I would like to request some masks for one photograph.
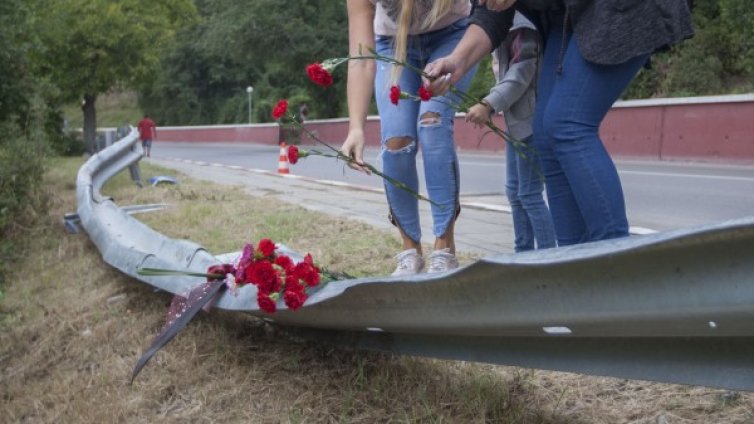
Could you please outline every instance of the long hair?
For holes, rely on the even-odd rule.
[[[401,8],[397,24],[397,31],[394,40],[394,58],[399,61],[405,61],[407,53],[407,41],[409,30],[414,18],[413,14],[415,4],[415,0],[402,0],[401,4]],[[424,18],[422,25],[423,29],[430,28],[451,11],[453,4],[456,0],[433,0],[431,9]],[[394,85],[398,80],[403,69],[399,66],[394,65],[392,69],[391,80],[391,85]]]

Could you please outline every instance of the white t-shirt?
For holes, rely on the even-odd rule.
[[[449,13],[441,18],[431,28],[421,28],[424,22],[424,18],[429,12],[432,6],[433,0],[414,0],[414,9],[412,15],[412,20],[409,32],[412,35],[425,33],[441,29],[465,17],[469,16],[471,9],[471,4],[469,0],[455,0]],[[401,0],[370,0],[375,6],[374,32],[376,35],[389,36],[394,36],[397,32],[397,21],[399,18],[401,6]]]

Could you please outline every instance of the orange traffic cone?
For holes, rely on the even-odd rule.
[[[289,174],[288,148],[285,142],[280,142],[280,149],[278,165],[278,174]]]

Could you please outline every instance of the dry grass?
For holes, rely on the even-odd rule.
[[[132,387],[128,382],[131,368],[163,320],[170,298],[107,267],[85,235],[66,235],[60,222],[63,212],[74,211],[74,175],[81,161],[55,161],[46,182],[54,203],[48,221],[37,229],[25,262],[19,263],[0,308],[0,422],[108,423],[113,422],[230,422],[273,423],[336,422],[362,423],[387,422],[616,423],[754,423],[754,395],[716,390],[478,364],[345,351],[314,344],[290,341],[259,320],[239,314],[217,311],[200,317],[150,362]],[[105,189],[121,205],[164,201],[173,205],[169,210],[141,216],[149,225],[171,236],[193,239],[216,253],[237,250],[242,241],[268,236],[300,251],[310,251],[329,268],[365,275],[388,271],[391,253],[398,247],[395,237],[348,220],[334,219],[286,204],[240,196],[233,189],[194,182],[181,176],[182,185],[135,190],[122,175]],[[158,170],[145,168],[146,176]]]

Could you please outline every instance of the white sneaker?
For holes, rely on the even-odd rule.
[[[443,272],[455,269],[459,267],[459,263],[455,255],[451,253],[449,248],[434,251],[429,257],[429,265],[427,273],[434,273]]]
[[[424,267],[424,258],[418,253],[416,249],[408,249],[394,256],[398,263],[397,267],[391,275],[393,276],[414,275],[420,273]]]

